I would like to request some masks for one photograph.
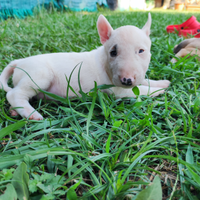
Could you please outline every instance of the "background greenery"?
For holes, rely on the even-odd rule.
[[[0,91],[0,136],[1,142],[0,165],[0,194],[5,193],[0,199],[13,199],[26,197],[28,199],[73,199],[111,199],[147,199],[151,197],[156,200],[161,198],[155,196],[162,191],[163,199],[188,199],[192,200],[200,199],[200,149],[199,145],[200,117],[199,63],[196,58],[182,59],[175,64],[170,64],[170,60],[173,56],[173,47],[184,39],[174,34],[167,34],[165,27],[170,24],[180,24],[194,14],[200,22],[200,14],[196,13],[164,11],[155,10],[151,11],[152,17],[151,39],[152,43],[152,57],[147,76],[152,79],[167,79],[172,82],[165,94],[152,98],[145,96],[138,96],[134,99],[116,99],[103,93],[96,87],[91,93],[72,100],[60,99],[56,102],[51,102],[39,100],[31,103],[44,117],[44,121],[31,121],[17,117],[11,117],[9,113],[9,105],[4,91]],[[89,51],[101,45],[99,39],[96,27],[96,22],[100,13],[66,13],[41,11],[34,17],[29,17],[24,20],[12,19],[0,22],[0,71],[12,60],[44,53],[77,51],[75,52]],[[128,24],[142,28],[147,19],[148,13],[139,11],[129,12],[117,12],[101,11],[107,18],[114,28]],[[153,181],[157,173],[161,180],[161,189],[159,183],[159,178],[155,179],[156,191],[147,185]],[[154,196],[142,197],[140,191],[145,191]],[[145,188],[151,188],[150,193]]]

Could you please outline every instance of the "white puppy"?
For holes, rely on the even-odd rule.
[[[66,75],[69,79],[69,76],[76,65],[82,62],[80,77],[80,81],[83,92],[89,92],[94,86],[94,81],[96,81],[98,85],[107,84],[116,86],[107,91],[109,94],[111,90],[117,97],[134,97],[132,90],[133,86],[138,86],[141,95],[145,95],[153,93],[152,96],[156,96],[164,92],[163,88],[167,88],[171,82],[164,80],[155,81],[149,80],[145,80],[145,74],[149,65],[151,55],[150,51],[151,43],[149,36],[150,35],[151,17],[149,12],[148,20],[144,27],[140,29],[134,26],[124,26],[114,30],[104,16],[100,15],[97,22],[97,27],[101,42],[104,45],[90,52],[76,53],[56,53],[39,55],[12,61],[3,71],[0,77],[0,88],[4,89],[7,93],[7,99],[11,105],[16,111],[13,115],[17,113],[26,118],[37,120],[42,120],[43,118],[29,103],[29,99],[37,95],[41,98],[45,97],[37,90],[40,89],[53,93],[62,97],[66,97],[67,84]],[[78,77],[78,66],[74,71],[69,85],[78,93],[79,92]],[[7,84],[8,79],[13,73],[13,80],[14,88],[10,88]],[[71,89],[69,92],[69,96],[75,96]]]

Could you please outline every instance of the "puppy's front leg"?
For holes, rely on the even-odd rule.
[[[140,91],[140,95],[144,95],[157,96],[160,94],[163,94],[165,91],[165,89],[161,87],[152,87],[146,86],[140,85],[142,86],[138,86],[138,87]]]
[[[168,88],[170,84],[170,81],[166,80],[156,80],[158,81],[155,80],[145,79],[142,83],[143,86],[153,87],[164,88]]]
[[[154,87],[144,86],[140,85],[142,86],[136,86],[139,88],[140,94],[140,95],[144,95],[157,96],[160,94],[163,94],[165,91],[166,90],[160,87]],[[112,90],[113,92],[117,98],[130,97],[136,97],[132,90],[132,88],[128,89],[126,89],[118,87],[116,87],[112,88]]]

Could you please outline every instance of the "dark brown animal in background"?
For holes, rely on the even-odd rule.
[[[176,57],[178,58],[185,57],[187,55],[189,56],[187,57],[195,56],[193,55],[197,55],[199,56],[198,59],[200,60],[200,38],[189,38],[191,39],[187,39],[183,41],[179,44],[174,47],[174,52]],[[170,61],[173,63],[177,62],[176,58],[174,58]]]

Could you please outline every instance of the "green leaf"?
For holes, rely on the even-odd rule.
[[[74,161],[73,156],[69,155],[68,156],[67,163],[67,167],[70,168],[71,168],[73,164],[73,159]],[[68,175],[70,178],[71,174],[71,170],[68,171]]]
[[[90,123],[92,118],[93,112],[95,105],[97,94],[97,84],[95,81],[95,85],[94,89],[95,87],[94,94],[92,101],[92,105],[91,105],[87,119],[87,123],[86,128],[87,135],[89,135],[89,131]]]
[[[150,150],[152,151],[147,151],[144,153],[138,156],[136,159],[134,157],[134,161],[132,163],[128,168],[128,170],[127,168],[121,180],[121,183],[124,183],[127,177],[131,171],[132,169],[138,162],[140,160],[147,154],[156,150]],[[139,155],[139,152],[138,153]]]
[[[192,148],[189,144],[187,149],[186,156],[186,162],[192,164],[194,164],[194,158]]]
[[[161,200],[162,198],[162,190],[159,176],[156,176],[154,179],[153,183],[145,189],[138,194],[136,199],[134,200]]]
[[[106,106],[104,96],[102,92],[100,91],[98,91],[99,103],[100,101],[101,108],[103,112],[106,119],[108,118],[110,111],[109,107]]]
[[[29,187],[29,191],[32,193],[36,192],[37,190],[37,184],[38,182],[35,178],[34,180],[30,180],[29,182],[29,186],[27,187]]]
[[[141,95],[140,94],[140,91],[138,87],[136,86],[133,88],[132,89],[133,93],[137,96]]]
[[[82,181],[82,179],[80,179],[77,183],[70,187],[68,191],[67,192],[67,200],[78,200],[78,198],[75,191],[78,186],[79,186]]]
[[[55,171],[55,163],[50,160],[53,158],[54,158],[54,156],[48,155],[47,158],[47,168],[49,173],[54,173]]]
[[[14,173],[13,176],[12,183],[17,193],[17,196],[19,200],[26,200],[24,199],[28,200],[29,198],[29,193],[28,189],[29,177],[27,173],[27,167],[25,163],[21,163],[17,168]]]
[[[127,183],[121,186],[118,190],[120,192],[126,192],[127,190],[135,185],[135,186],[140,185],[148,185],[148,183],[147,182],[139,181],[135,182],[131,181],[128,181]]]
[[[1,139],[7,135],[11,134],[12,132],[17,130],[24,126],[27,122],[25,121],[21,121],[17,122],[4,128],[1,130],[0,131],[0,139]]]
[[[110,85],[102,84],[104,85],[99,85],[98,84],[97,89],[102,89],[103,90],[108,89],[113,87],[117,87],[114,85]],[[89,91],[91,92],[95,91],[95,88],[94,88]]]
[[[65,178],[60,176],[60,175],[55,176],[55,174],[44,174],[40,177],[40,182],[37,184],[37,188],[38,187],[46,193],[49,194],[49,193],[53,193],[57,188],[61,187],[64,182]]]
[[[187,167],[191,174],[193,178],[198,184],[199,186],[200,184],[200,179],[199,175],[194,172],[188,165]]]
[[[66,200],[78,200],[78,198],[74,189],[72,188],[70,188],[67,193],[67,197]]]
[[[10,180],[13,176],[13,171],[16,169],[12,168],[10,169],[4,169],[2,170],[3,176],[3,178],[0,178],[1,181],[6,180]]]
[[[106,153],[109,153],[110,147],[111,138],[111,134],[110,132],[108,139],[106,143]]]
[[[113,124],[112,130],[113,129],[114,130],[118,130],[118,129],[122,123],[124,121],[120,120],[117,120],[119,121],[115,121]]]
[[[52,184],[46,184],[38,183],[37,186],[38,187],[44,192],[48,194],[48,193],[52,193],[54,188],[54,185]]]
[[[75,189],[74,190],[79,186],[82,181],[82,179],[80,179],[77,183],[70,187],[71,188]]]
[[[118,175],[117,182],[117,188],[120,192],[119,188],[120,188],[122,184],[121,181],[121,177],[124,170],[121,170]]]
[[[8,184],[6,190],[4,194],[0,196],[0,200],[17,200],[17,194],[15,189],[12,184]]]
[[[44,195],[39,199],[42,200],[52,200],[56,198],[52,195]]]
[[[49,92],[41,89],[38,89],[38,91],[44,94],[45,95],[46,95],[52,99],[56,100],[57,101],[62,102],[64,104],[68,103],[67,102],[66,98],[64,98],[55,94]]]
[[[200,95],[198,95],[195,99],[193,103],[194,105],[194,112],[198,112],[200,109]]]

